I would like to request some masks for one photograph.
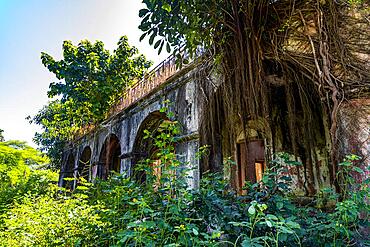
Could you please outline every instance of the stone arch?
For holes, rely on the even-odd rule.
[[[106,138],[104,143],[100,152],[99,161],[98,165],[97,176],[102,179],[107,179],[110,171],[114,171],[118,173],[120,172],[121,162],[121,147],[120,142],[118,138],[115,134],[109,134]]]
[[[135,166],[142,160],[149,159],[156,160],[156,154],[158,150],[155,146],[153,138],[145,138],[145,130],[148,130],[151,134],[155,136],[159,127],[163,121],[168,120],[166,114],[159,111],[154,111],[147,116],[141,123],[136,133],[136,137],[133,145],[132,152],[132,158],[131,162],[133,170],[133,177],[139,181],[144,182],[146,178],[145,172],[139,172],[135,171]]]
[[[67,159],[65,165],[64,174],[62,185],[64,187],[72,190],[74,187],[74,181],[72,181],[64,180],[66,178],[74,178],[75,164],[75,157],[73,153],[71,152],[70,152],[67,157]]]
[[[91,162],[92,156],[92,151],[90,147],[91,146],[85,146],[80,156],[78,163],[78,168],[77,170],[78,174],[78,178],[79,178],[83,177],[87,182],[91,178],[90,173]]]

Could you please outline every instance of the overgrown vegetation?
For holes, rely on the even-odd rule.
[[[73,192],[55,187],[55,173],[35,169],[45,160],[32,150],[33,169],[23,166],[29,161],[29,155],[18,156],[27,149],[18,149],[23,145],[10,143],[0,144],[6,151],[1,150],[1,193],[2,205],[0,231],[0,243],[4,246],[242,246],[344,246],[353,245],[362,246],[370,243],[363,231],[369,224],[370,205],[366,201],[369,195],[369,179],[363,181],[362,185],[352,183],[353,175],[364,172],[353,164],[359,158],[351,154],[341,165],[344,185],[352,192],[342,194],[341,198],[332,190],[324,188],[322,193],[311,206],[298,207],[290,196],[290,179],[280,175],[289,163],[287,154],[278,155],[270,165],[261,182],[245,186],[246,194],[239,197],[230,187],[229,181],[224,180],[223,174],[209,173],[202,178],[199,188],[191,188],[187,181],[190,164],[183,164],[178,161],[174,152],[174,146],[179,129],[175,121],[164,121],[154,137],[148,130],[145,138],[155,138],[155,144],[159,150],[157,160],[144,160],[136,166],[136,172],[143,172],[147,175],[145,182],[128,177],[124,174],[115,174],[106,181],[97,181],[94,185],[84,182]],[[4,188],[27,188],[27,190],[18,189],[19,193],[15,197]],[[28,175],[23,175],[26,168]],[[13,155],[18,158],[10,159]],[[159,167],[162,172],[158,174]]]
[[[196,0],[192,1],[182,0],[143,0],[147,7],[140,10],[142,37],[149,36],[149,42],[160,52],[164,46],[175,53],[183,49],[193,56],[199,46],[208,51],[202,67],[199,65],[200,83],[207,77],[203,86],[206,93],[202,101],[206,110],[202,120],[201,140],[203,144],[207,144],[218,153],[221,145],[220,136],[222,136],[222,151],[226,158],[234,153],[234,140],[241,130],[247,133],[251,128],[250,123],[264,121],[258,127],[274,149],[273,142],[282,142],[278,135],[279,129],[284,129],[288,140],[284,142],[284,147],[297,157],[302,159],[303,169],[298,168],[305,178],[306,195],[315,195],[315,183],[314,164],[316,149],[325,145],[330,148],[324,151],[330,160],[330,182],[340,189],[336,177],[339,162],[338,147],[337,116],[344,102],[348,100],[368,97],[370,76],[368,66],[370,41],[369,1],[322,0]],[[215,71],[220,71],[221,85],[212,87],[218,84],[211,81]],[[211,161],[208,167],[214,171],[220,171],[222,167],[220,163]],[[327,128],[327,133],[316,131]]]
[[[57,178],[56,174],[50,175],[52,174],[39,169],[48,164],[48,158],[40,153],[40,152],[28,146],[24,142],[18,141],[7,141],[5,142],[0,142],[0,200],[0,212],[3,217],[6,212],[10,207],[9,206],[16,201],[25,197],[26,195],[41,194],[46,190],[48,184],[43,182],[53,177],[55,179]]]
[[[179,130],[176,121],[164,120],[155,134],[145,131],[145,138],[151,138],[157,150],[155,160],[147,159],[136,163],[133,177],[122,174],[112,174],[108,180],[97,180],[93,185],[80,178],[78,187],[73,191],[57,187],[57,174],[48,169],[50,161],[39,152],[18,141],[4,142],[0,132],[0,246],[278,246],[369,246],[370,180],[356,164],[360,157],[353,155],[347,155],[342,163],[336,162],[336,117],[340,100],[369,93],[365,88],[370,76],[357,52],[367,55],[368,33],[360,33],[358,45],[350,46],[346,44],[358,40],[347,32],[351,22],[339,23],[341,17],[359,20],[358,31],[369,26],[361,17],[368,14],[368,4],[364,1],[320,1],[268,0],[194,1],[144,0],[148,8],[141,10],[143,37],[149,35],[149,41],[155,48],[179,51],[183,47],[192,54],[199,45],[211,51],[203,72],[207,73],[216,67],[221,68],[224,79],[220,86],[206,91],[212,93],[207,100],[208,115],[204,116],[203,126],[213,137],[224,134],[234,141],[236,133],[232,123],[240,122],[244,129],[249,121],[263,118],[270,124],[280,116],[275,114],[277,106],[273,104],[272,84],[268,76],[279,74],[284,78],[284,90],[291,150],[294,156],[308,157],[316,144],[331,144],[332,182],[342,189],[338,194],[333,186],[321,189],[309,203],[303,203],[291,193],[291,178],[285,175],[288,166],[298,164],[288,159],[292,155],[278,154],[269,163],[261,181],[245,185],[243,195],[237,195],[220,169],[235,165],[231,161],[210,164],[210,171],[204,173],[198,188],[189,184],[189,176],[192,164],[181,163],[174,152]],[[122,38],[113,54],[104,49],[103,43],[82,41],[77,47],[66,41],[63,46],[63,60],[57,61],[43,52],[42,62],[61,82],[51,83],[48,95],[55,98],[30,121],[42,125],[44,132],[37,134],[35,139],[51,157],[54,168],[58,165],[62,147],[80,131],[104,119],[109,108],[128,86],[143,75],[149,64],[143,56],[135,57],[137,50],[127,45],[127,38]],[[331,135],[329,143],[309,128],[313,118],[329,122]],[[352,16],[351,8],[360,3],[365,9]],[[312,166],[304,162],[304,172],[313,172]],[[144,174],[145,180],[137,179],[136,174]],[[224,133],[223,126],[229,126],[229,132]],[[206,153],[204,146],[198,156]],[[213,149],[220,143],[210,143]],[[322,99],[318,107],[316,99]],[[302,155],[299,150],[307,152]]]
[[[141,79],[145,71],[151,66],[151,62],[147,61],[143,55],[138,55],[138,51],[135,47],[131,47],[128,43],[127,37],[124,36],[119,40],[117,49],[112,52],[104,48],[103,42],[99,41],[92,43],[86,40],[81,41],[76,47],[69,41],[63,42],[63,59],[57,61],[51,56],[46,53],[41,53],[41,59],[43,64],[48,70],[54,74],[59,81],[51,83],[49,87],[48,96],[53,100],[49,103],[34,116],[29,118],[30,122],[41,125],[43,130],[41,133],[36,133],[34,140],[40,146],[43,151],[47,151],[54,167],[59,167],[61,154],[64,146],[78,134],[82,133],[107,117],[107,113],[112,105],[123,94],[124,89]]]
[[[47,168],[49,164],[49,159],[43,154],[22,142],[18,141],[9,141],[0,143],[0,240],[0,246],[75,246],[82,236],[86,239],[90,241],[93,236],[89,235],[92,231],[92,226],[98,227],[100,224],[96,215],[95,206],[90,206],[84,197],[78,197],[76,194],[71,197],[66,197],[59,191],[62,189],[57,186],[58,174]]]

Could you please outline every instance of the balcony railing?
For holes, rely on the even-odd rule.
[[[176,64],[176,58],[172,55],[163,61],[147,74],[145,75],[143,79],[139,81],[127,89],[125,91],[122,97],[118,101],[115,105],[113,105],[109,112],[109,116],[115,115],[138,101],[146,96],[150,93],[155,89],[164,83],[170,77],[181,70]]]
[[[152,92],[161,85],[168,81],[166,80],[184,68],[176,65],[176,56],[171,55],[159,64],[152,70],[148,73],[142,79],[125,90],[123,94],[119,99],[116,104],[112,106],[107,115],[107,118],[114,116],[130,106],[137,102],[141,99],[145,97]],[[79,130],[75,138],[79,138],[95,129],[95,125],[89,125],[80,130]],[[203,54],[203,51],[199,49],[194,57],[196,58]],[[186,53],[182,53],[182,59],[189,59],[189,57]]]

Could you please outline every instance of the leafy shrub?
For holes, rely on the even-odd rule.
[[[18,141],[9,141],[5,142],[0,142],[0,214],[9,208],[13,202],[23,198],[25,194],[32,195],[30,194],[40,195],[45,193],[48,188],[49,184],[57,181],[58,175],[55,173],[48,170],[39,169],[48,164],[48,159],[38,151],[28,146],[24,142]]]
[[[66,196],[62,189],[57,187],[58,174],[48,169],[43,169],[48,163],[48,159],[38,151],[28,146],[24,142],[14,141],[0,142],[0,246],[76,246],[82,239],[90,241],[94,239],[95,228],[100,227],[99,217],[95,212],[97,206],[90,206],[86,199],[84,194],[75,193],[72,197]]]
[[[86,201],[79,198],[67,198],[58,200],[48,194],[36,197],[25,197],[20,204],[16,203],[14,207],[8,212],[3,224],[3,228],[0,234],[1,243],[5,246],[79,246],[83,242],[88,245],[93,245],[94,241],[97,236],[93,234],[97,228],[104,226],[99,220],[100,217],[95,213],[96,206],[90,206]]]
[[[224,174],[204,174],[198,189],[192,189],[188,184],[187,180],[190,164],[183,164],[177,160],[174,148],[178,131],[177,123],[173,121],[164,121],[159,132],[154,136],[147,130],[145,138],[154,138],[154,142],[159,150],[158,156],[161,176],[155,171],[152,160],[148,159],[141,162],[136,167],[137,172],[145,173],[145,182],[131,178],[124,174],[115,174],[105,181],[99,180],[94,184],[83,182],[71,193],[56,187],[51,171],[35,170],[16,162],[18,155],[0,155],[3,165],[5,159],[10,166],[2,166],[3,183],[19,188],[16,199],[2,201],[3,207],[0,230],[0,242],[5,246],[258,246],[345,246],[352,245],[363,246],[370,243],[362,231],[368,227],[369,205],[367,201],[369,196],[369,179],[364,179],[362,184],[356,183],[353,176],[364,171],[354,166],[358,156],[349,155],[342,164],[338,177],[343,189],[341,196],[325,187],[317,198],[317,207],[295,205],[290,195],[290,179],[283,175],[287,165],[300,165],[289,161],[289,155],[282,154],[272,163],[260,182],[245,185],[245,195],[237,195],[224,178]],[[333,208],[326,208],[326,200],[336,200]],[[3,188],[1,197],[11,198]],[[23,177],[18,175],[25,171],[28,175]]]
[[[344,161],[339,164],[340,169],[337,175],[338,179],[341,183],[342,192],[341,195],[335,195],[334,198],[343,198],[336,202],[334,210],[327,212],[313,208],[306,208],[300,211],[306,213],[301,215],[302,221],[306,226],[304,240],[305,245],[310,246],[342,246],[370,244],[370,239],[364,233],[364,229],[370,229],[369,215],[370,211],[369,197],[370,195],[370,178],[365,178],[362,182],[355,181],[355,176],[359,173],[364,175],[364,170],[357,167],[355,163],[360,157],[353,155],[347,155]]]

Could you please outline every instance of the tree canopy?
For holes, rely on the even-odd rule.
[[[41,58],[43,65],[56,76],[58,82],[52,82],[49,87],[48,96],[53,99],[50,103],[42,108],[31,120],[31,122],[41,125],[44,130],[40,133],[36,133],[35,138],[36,143],[49,153],[52,159],[54,164],[58,164],[61,154],[61,150],[65,143],[73,138],[77,132],[94,124],[104,119],[111,105],[122,95],[125,88],[131,85],[141,78],[146,70],[151,66],[151,62],[147,61],[143,55],[138,55],[138,51],[135,47],[131,47],[128,43],[127,37],[123,36],[119,40],[117,49],[112,52],[104,48],[103,42],[99,41],[92,43],[86,40],[81,41],[77,46],[73,45],[71,41],[63,41],[63,59],[57,61],[51,56],[43,52]]]

